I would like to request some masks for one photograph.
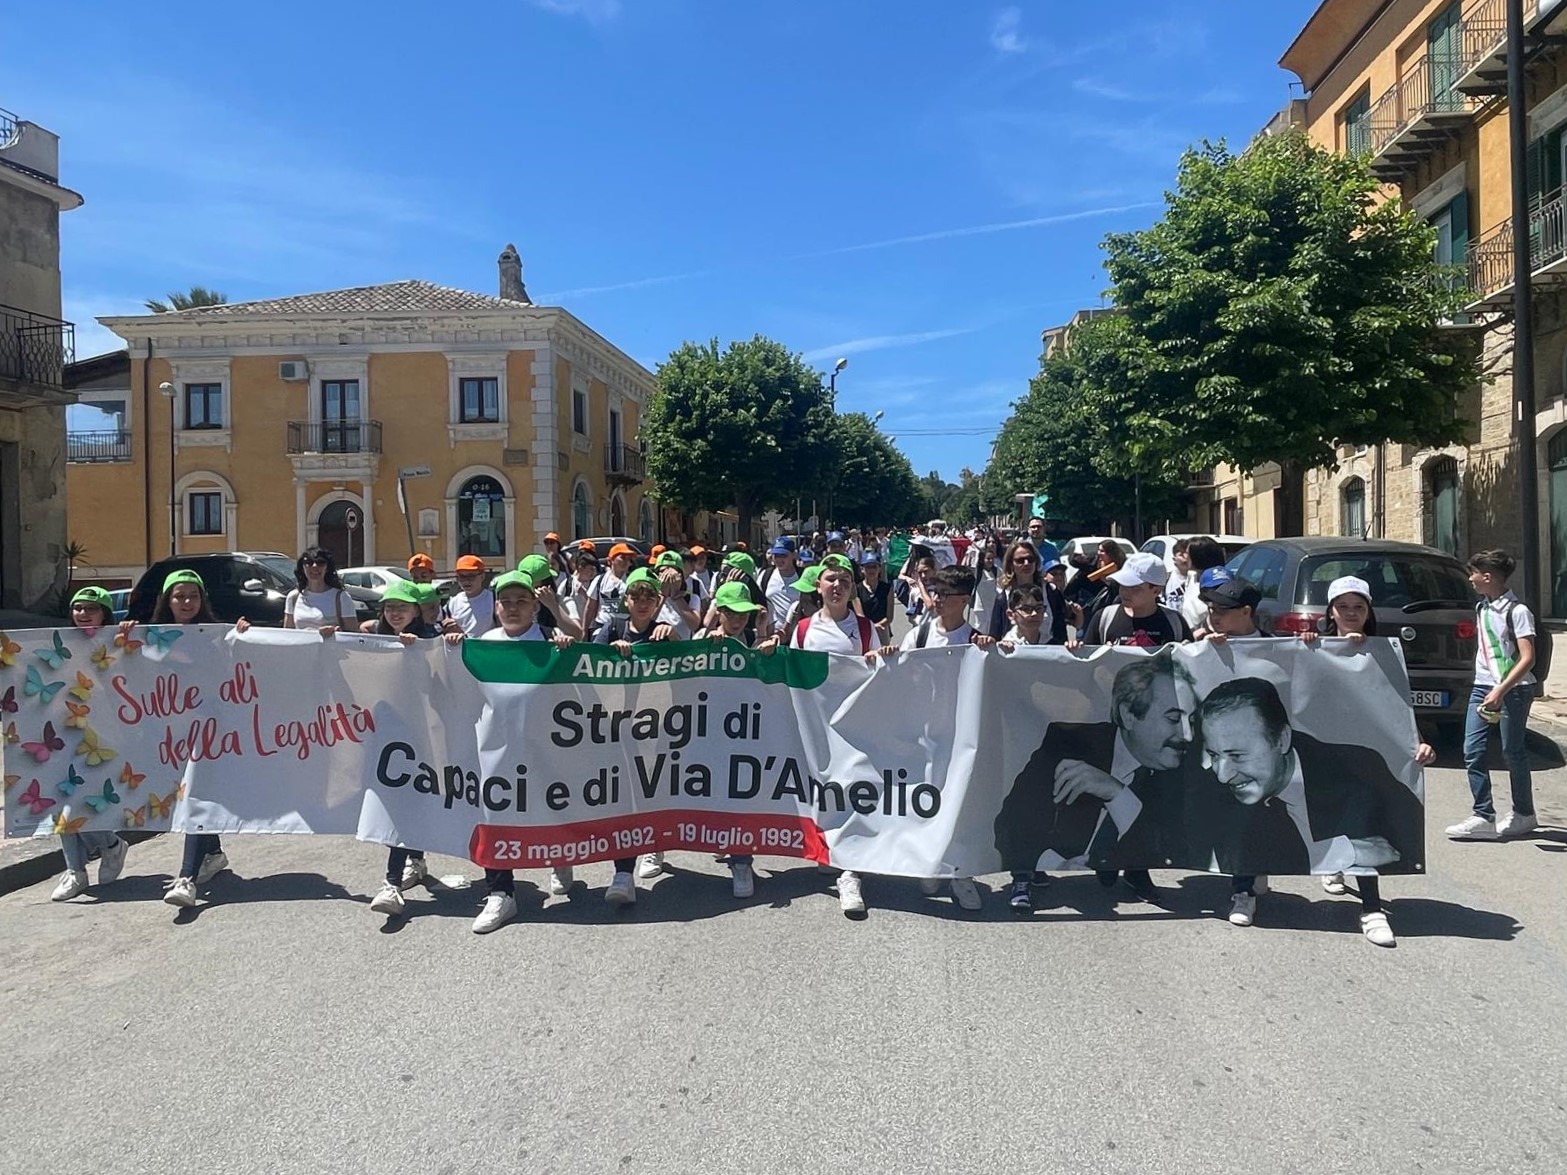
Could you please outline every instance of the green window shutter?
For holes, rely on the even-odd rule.
[[[1526,188],[1531,206],[1537,206],[1540,201],[1543,180],[1542,171],[1545,144],[1543,140],[1537,139],[1530,143],[1526,151]]]
[[[1452,251],[1455,263],[1462,263],[1466,256],[1469,238],[1469,198],[1466,191],[1459,194],[1450,204]]]

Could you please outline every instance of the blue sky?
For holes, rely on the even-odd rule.
[[[62,219],[65,316],[77,322],[82,356],[113,345],[91,319],[196,283],[218,287],[234,301],[413,277],[494,293],[496,255],[508,240],[518,244],[532,297],[564,306],[651,368],[684,339],[775,337],[826,371],[839,355],[851,360],[838,382],[840,410],[878,411],[920,473],[983,467],[993,433],[1038,366],[1039,331],[1098,301],[1106,283],[1096,246],[1104,234],[1150,223],[1182,149],[1204,137],[1247,140],[1290,96],[1277,60],[1317,0],[1124,0],[1111,6],[1056,0],[993,5],[972,0],[489,0],[440,8],[391,0],[375,7],[282,1],[264,7],[176,4],[137,7],[77,0],[68,21],[42,3],[11,11],[0,50],[0,104],[62,135],[62,177],[87,203]]]

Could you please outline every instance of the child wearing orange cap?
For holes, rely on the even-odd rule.
[[[415,583],[431,583],[434,579],[435,566],[432,557],[425,553],[415,553],[407,561],[408,578]]]
[[[494,627],[496,620],[494,593],[486,586],[487,569],[483,560],[476,555],[462,555],[456,563],[455,572],[460,590],[449,598],[443,610],[445,616],[456,622],[463,634],[469,638],[479,637]]]

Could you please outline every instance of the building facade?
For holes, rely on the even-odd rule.
[[[55,607],[69,573],[65,467],[66,433],[64,409],[73,399],[64,387],[64,370],[74,357],[74,325],[61,319],[60,214],[81,206],[82,197],[59,183],[58,136],[0,109],[0,607],[42,609]]]
[[[1567,5],[1560,0],[1525,0],[1527,157],[1535,312],[1536,420],[1532,422],[1540,475],[1535,487],[1519,485],[1512,379],[1512,245],[1509,111],[1505,81],[1506,0],[1324,0],[1280,62],[1300,79],[1307,96],[1281,115],[1327,149],[1364,155],[1388,188],[1437,230],[1437,261],[1456,266],[1468,288],[1467,310],[1444,329],[1468,333],[1482,354],[1486,379],[1460,402],[1457,413],[1471,425],[1463,443],[1438,450],[1392,445],[1340,450],[1340,467],[1307,476],[1306,529],[1310,534],[1364,534],[1430,544],[1460,554],[1493,544],[1520,550],[1523,493],[1537,493],[1540,502],[1542,614],[1567,619],[1567,280],[1567,206],[1563,186],[1567,133]]]
[[[654,387],[651,373],[562,308],[535,306],[527,299],[515,250],[509,245],[500,260],[500,297],[413,281],[102,321],[127,343],[121,378],[80,364],[80,403],[99,406],[109,427],[71,437],[72,529],[88,550],[79,575],[124,582],[170,552],[253,550],[294,554],[312,544],[329,548],[341,566],[405,562],[413,548],[447,569],[463,554],[477,554],[496,566],[513,565],[553,530],[568,538],[610,535],[654,536],[656,519],[637,438],[642,407]]]

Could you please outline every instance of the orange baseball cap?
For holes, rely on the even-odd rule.
[[[407,563],[407,567],[411,570],[417,567],[421,567],[433,570],[434,566],[433,559],[428,554],[422,553],[416,553],[410,557]]]
[[[636,557],[636,551],[628,545],[623,543],[618,543],[611,547],[608,553],[608,558],[612,560],[622,555],[632,557]]]
[[[552,541],[557,543],[561,542],[558,533],[551,531],[544,536],[544,541],[548,542]]]
[[[701,556],[707,553],[705,548],[700,545],[693,545],[690,549],[690,554],[693,556]]]
[[[577,542],[578,550],[596,553],[596,547],[594,543],[586,538]]]
[[[667,549],[665,545],[661,544],[655,544],[650,550],[650,558],[655,559]]]
[[[482,559],[477,556],[469,554],[460,557],[455,564],[455,570],[459,572],[472,571],[486,571],[486,565]]]

